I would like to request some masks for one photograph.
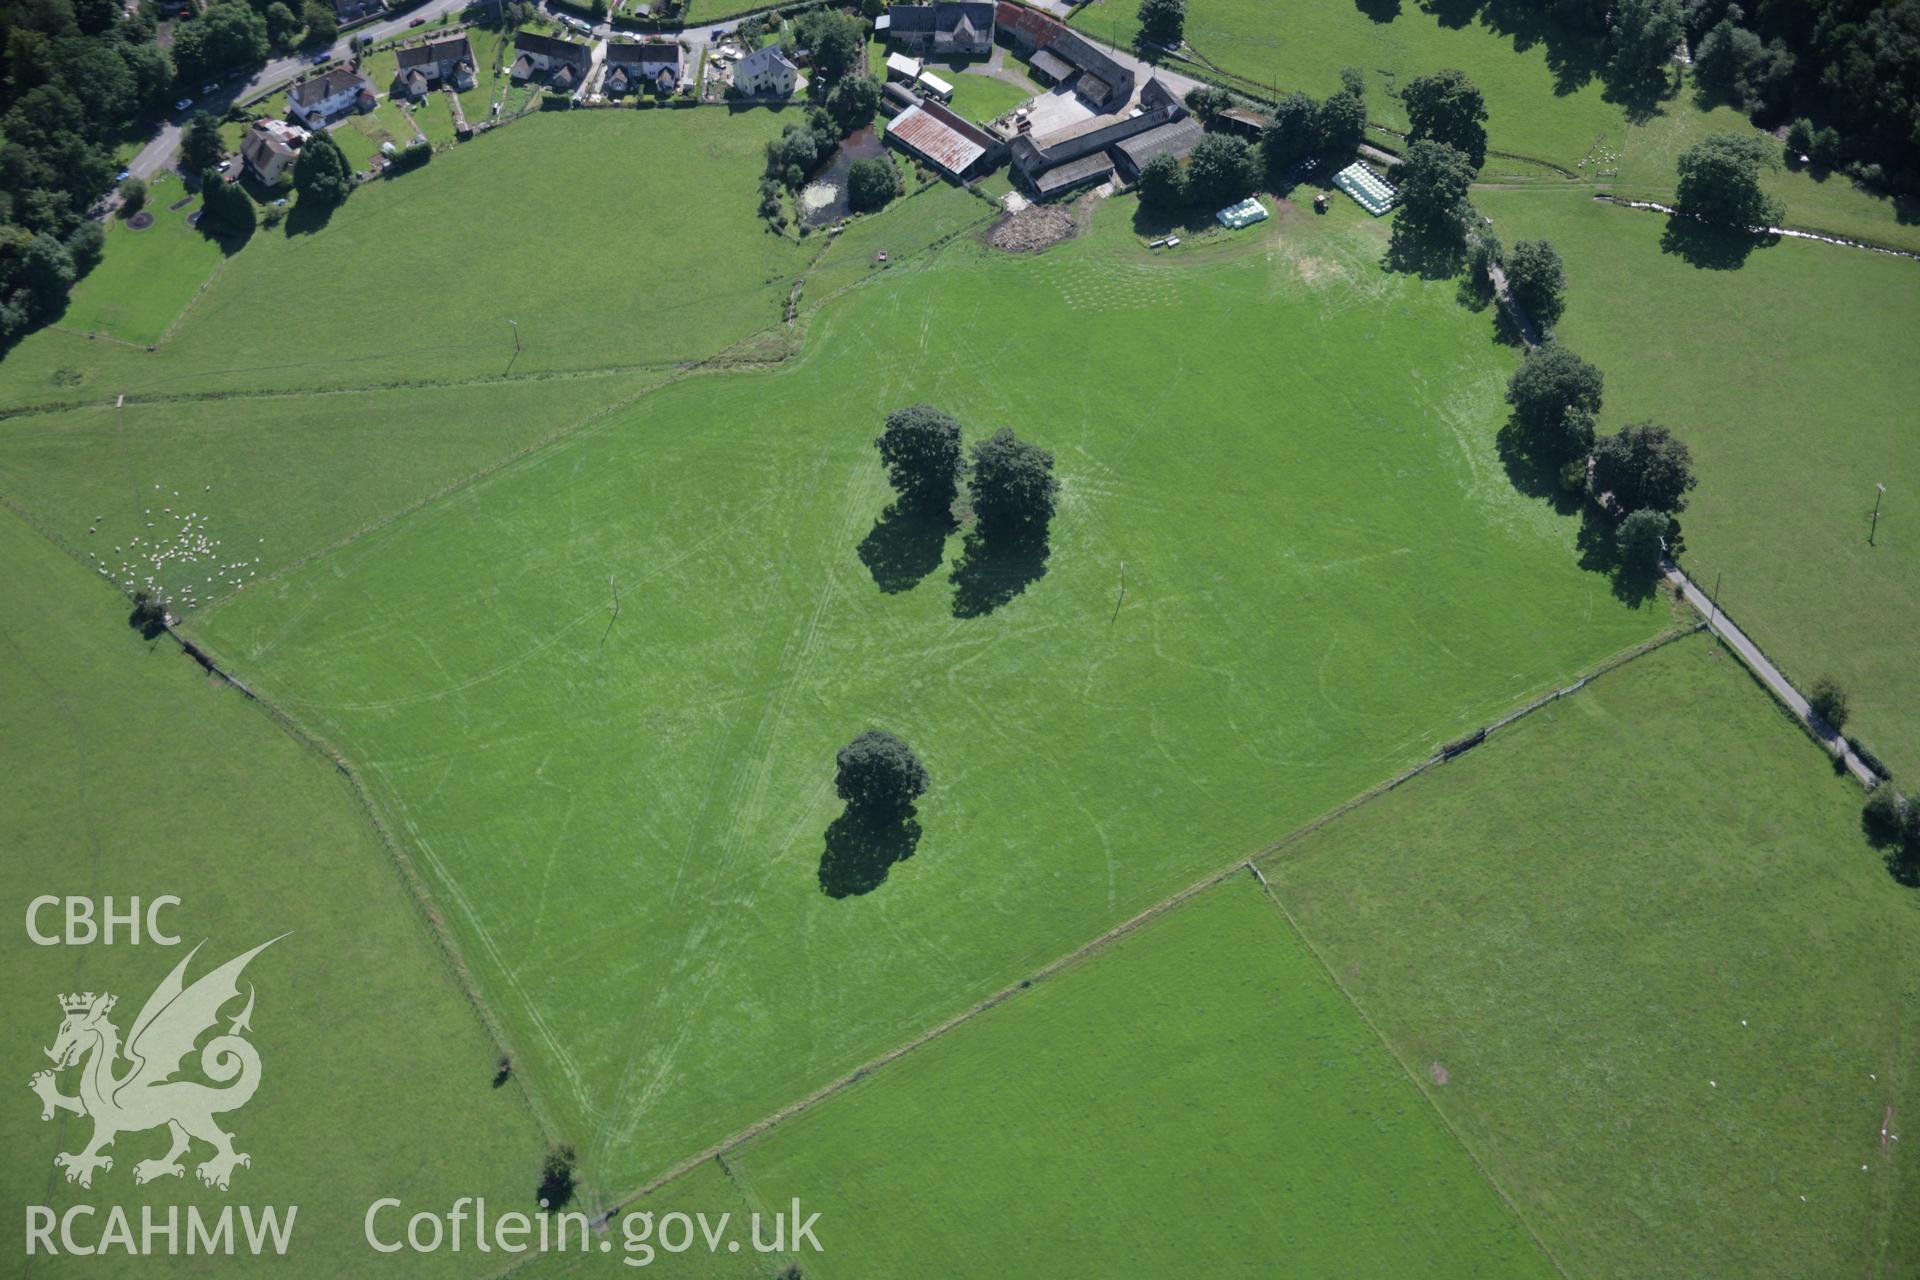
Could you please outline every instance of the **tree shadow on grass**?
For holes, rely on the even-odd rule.
[[[1754,250],[1776,243],[1779,237],[1707,225],[1687,216],[1672,215],[1660,240],[1663,253],[1677,255],[1695,268],[1711,270],[1738,270]]]
[[[882,593],[893,594],[909,590],[940,566],[945,542],[954,525],[946,515],[932,516],[906,508],[897,502],[888,506],[858,547],[857,553]]]
[[[1655,595],[1662,576],[1657,567],[1627,563],[1622,560],[1616,537],[1616,521],[1589,503],[1583,508],[1581,528],[1575,538],[1580,568],[1607,576],[1613,596],[1628,606],[1637,608]]]
[[[848,808],[828,827],[818,873],[820,888],[827,896],[837,899],[867,894],[885,882],[892,866],[913,856],[922,832],[910,809],[906,816],[876,816]]]
[[[1518,422],[1509,419],[1496,434],[1496,451],[1514,488],[1524,496],[1549,500],[1558,515],[1572,515],[1584,505],[1582,494],[1568,489],[1562,482],[1561,473],[1565,460],[1536,447]]]
[[[291,205],[284,220],[285,234],[290,237],[317,233],[327,225],[338,206],[325,203],[317,200],[297,199]]]
[[[1392,23],[1401,13],[1401,0],[1355,0],[1356,9],[1371,21],[1378,24]]]
[[[1173,235],[1194,236],[1219,226],[1212,211],[1191,205],[1171,209],[1150,208],[1137,200],[1132,219],[1132,226],[1135,234],[1151,240]]]
[[[1382,264],[1388,271],[1415,275],[1428,280],[1453,279],[1465,269],[1466,259],[1465,247],[1458,235],[1427,229],[1401,215],[1396,216]]]
[[[1043,535],[1026,539],[988,538],[977,529],[968,532],[962,554],[949,578],[954,587],[953,616],[964,619],[984,616],[1014,599],[1046,573],[1050,549]]]

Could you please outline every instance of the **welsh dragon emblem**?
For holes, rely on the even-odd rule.
[[[136,1184],[185,1173],[181,1161],[195,1138],[215,1148],[212,1156],[195,1168],[201,1182],[226,1190],[234,1167],[251,1163],[213,1117],[243,1107],[254,1095],[261,1077],[260,1055],[241,1034],[249,1030],[255,995],[249,983],[244,1008],[199,1050],[200,1073],[224,1088],[174,1078],[202,1035],[220,1022],[220,1010],[240,995],[239,978],[246,965],[278,937],[259,945],[185,986],[184,976],[198,945],[178,964],[146,1001],[122,1044],[118,1029],[109,1018],[118,997],[90,992],[61,996],[63,1020],[53,1046],[45,1052],[55,1065],[32,1076],[30,1086],[43,1102],[42,1120],[52,1119],[57,1109],[94,1119],[93,1135],[83,1150],[54,1157],[68,1181],[90,1188],[95,1169],[111,1171],[114,1160],[103,1152],[120,1134],[167,1126],[172,1145],[162,1158],[138,1161],[133,1170]],[[59,1093],[56,1073],[80,1065],[77,1095]]]

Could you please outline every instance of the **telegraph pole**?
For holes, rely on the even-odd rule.
[[[1885,486],[1881,483],[1876,483],[1876,498],[1871,520],[1869,542],[1870,546],[1875,545],[1875,537],[1877,533],[1877,524],[1880,511],[1881,501],[1885,491]]]

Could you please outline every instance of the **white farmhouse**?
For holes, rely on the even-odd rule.
[[[736,65],[732,86],[741,93],[750,96],[786,96],[795,91],[799,69],[775,46],[766,46],[748,55]]]
[[[374,87],[364,75],[345,67],[337,67],[320,76],[297,82],[289,89],[289,112],[310,128],[322,127],[334,118],[352,111],[372,111],[375,105]]]

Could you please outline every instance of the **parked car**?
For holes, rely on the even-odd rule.
[[[174,103],[174,107],[177,112],[184,112],[190,109],[193,105],[193,99],[189,97],[184,97]]]
[[[324,65],[332,60],[332,56],[330,52],[322,52],[313,56],[311,60],[312,64],[316,66]]]
[[[427,20],[424,16],[416,17],[409,21],[408,26],[411,28],[416,28],[425,25]]]
[[[203,85],[202,94],[212,94],[218,91],[217,83],[208,83]]]
[[[128,180],[132,176],[129,169],[123,169],[116,174],[115,183],[122,183]]]

